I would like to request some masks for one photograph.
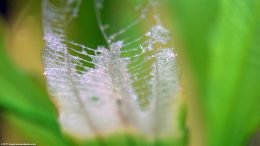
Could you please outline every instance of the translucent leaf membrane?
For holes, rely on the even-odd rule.
[[[66,30],[69,23],[77,16],[77,12],[80,11],[80,0],[74,0],[66,1],[58,0],[54,1],[44,0],[43,3],[44,25],[44,38],[46,42],[46,47],[43,57],[45,68],[45,74],[47,79],[50,92],[54,97],[57,102],[59,111],[59,120],[65,132],[80,138],[85,138],[100,135],[104,135],[122,130],[131,130],[153,138],[170,135],[178,133],[177,121],[176,117],[177,113],[176,108],[176,96],[179,90],[178,75],[178,68],[176,64],[176,55],[173,48],[172,39],[169,32],[161,23],[159,17],[155,12],[156,4],[154,1],[146,1],[136,4],[132,3],[133,7],[128,11],[133,12],[133,18],[130,18],[129,23],[121,23],[111,18],[104,16],[103,9],[109,9],[109,5],[100,1],[94,1],[95,12],[97,17],[97,23],[106,43],[96,48],[91,48],[72,40],[68,39]],[[117,26],[114,22],[118,22]]]

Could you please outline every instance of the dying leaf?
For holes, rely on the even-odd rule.
[[[76,18],[81,4],[81,0],[73,0],[65,2],[61,0],[52,1],[48,0],[43,0],[44,26],[44,37],[46,45],[43,57],[46,76],[50,93],[54,96],[54,100],[57,102],[59,113],[59,121],[65,132],[80,138],[85,138],[93,136],[104,135],[120,131],[129,130],[143,134],[147,136],[157,137],[173,135],[178,133],[176,104],[177,100],[175,97],[179,91],[178,74],[178,68],[176,62],[176,53],[174,52],[173,43],[169,30],[165,28],[154,10],[157,5],[154,1],[148,1],[137,10],[132,10],[139,13],[138,17],[122,29],[117,28],[116,33],[108,33],[110,26],[102,23],[102,10],[105,6],[102,1],[95,1],[95,12],[97,16],[97,22],[106,42],[106,45],[101,45],[96,48],[91,48],[85,45],[69,39],[66,32],[68,24]],[[130,37],[133,29],[143,27],[140,36]],[[126,35],[131,38],[121,38]]]

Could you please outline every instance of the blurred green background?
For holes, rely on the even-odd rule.
[[[207,0],[165,0],[162,12],[167,25],[172,28],[176,46],[179,56],[179,62],[181,69],[181,82],[183,90],[183,99],[186,109],[185,125],[188,130],[188,141],[181,143],[191,146],[260,146],[260,0],[217,0],[213,1]],[[45,80],[43,76],[43,67],[41,61],[41,55],[44,44],[42,39],[43,35],[42,29],[41,0],[2,0],[0,4],[2,13],[0,17],[0,125],[1,138],[0,142],[21,143],[35,143],[42,146],[66,146],[79,145],[78,142],[62,134],[56,119],[57,111],[47,92]],[[79,42],[94,48],[98,45],[105,43],[97,26],[92,1],[83,0],[82,6],[79,16],[84,15],[77,20],[80,27],[72,27],[71,36]],[[124,14],[119,0],[106,0],[106,5],[110,6],[105,16],[110,22]],[[116,145],[118,138],[112,137],[108,140],[112,145]],[[83,145],[97,145],[93,139]],[[140,146],[142,145],[142,138],[135,138]]]

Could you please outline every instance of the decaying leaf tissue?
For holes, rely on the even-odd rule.
[[[43,15],[45,47],[43,58],[45,69],[44,73],[47,79],[49,90],[57,103],[59,114],[59,120],[64,132],[82,139],[89,137],[100,135],[105,135],[121,131],[129,131],[142,134],[148,137],[163,137],[174,133],[178,133],[178,125],[175,121],[177,116],[176,99],[179,89],[179,71],[176,62],[177,55],[174,51],[172,38],[168,29],[162,23],[159,15],[154,9],[158,6],[158,1],[148,0],[138,7],[132,10],[138,12],[139,16],[125,27],[119,28],[113,33],[109,33],[109,25],[103,23],[102,14],[102,10],[105,6],[103,1],[93,1],[98,26],[104,38],[106,43],[94,48],[89,47],[68,38],[66,32],[68,25],[73,19],[77,18],[83,1],[78,0],[58,1],[43,0]],[[137,27],[142,27],[142,34],[133,38],[124,38],[124,36],[130,35],[132,29]]]

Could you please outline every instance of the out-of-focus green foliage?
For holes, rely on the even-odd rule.
[[[187,58],[197,82],[195,86],[199,94],[199,97],[190,97],[198,99],[202,107],[206,125],[206,141],[208,146],[234,146],[247,145],[250,138],[256,130],[260,128],[260,35],[260,0],[218,0],[214,1],[202,0],[192,1],[194,0],[174,0],[170,2],[176,17],[174,18],[177,26],[177,30],[181,37],[183,45],[185,49],[183,54]]]
[[[31,143],[35,143],[39,145],[67,145],[60,132],[58,124],[56,120],[56,113],[54,107],[51,103],[46,92],[42,89],[36,78],[26,73],[14,66],[11,62],[7,55],[4,42],[4,34],[3,28],[7,28],[2,24],[0,27],[1,28],[0,45],[0,90],[1,88],[0,97],[0,105],[2,117],[9,123],[14,126],[18,129],[23,133],[27,135],[26,137],[32,140]]]

